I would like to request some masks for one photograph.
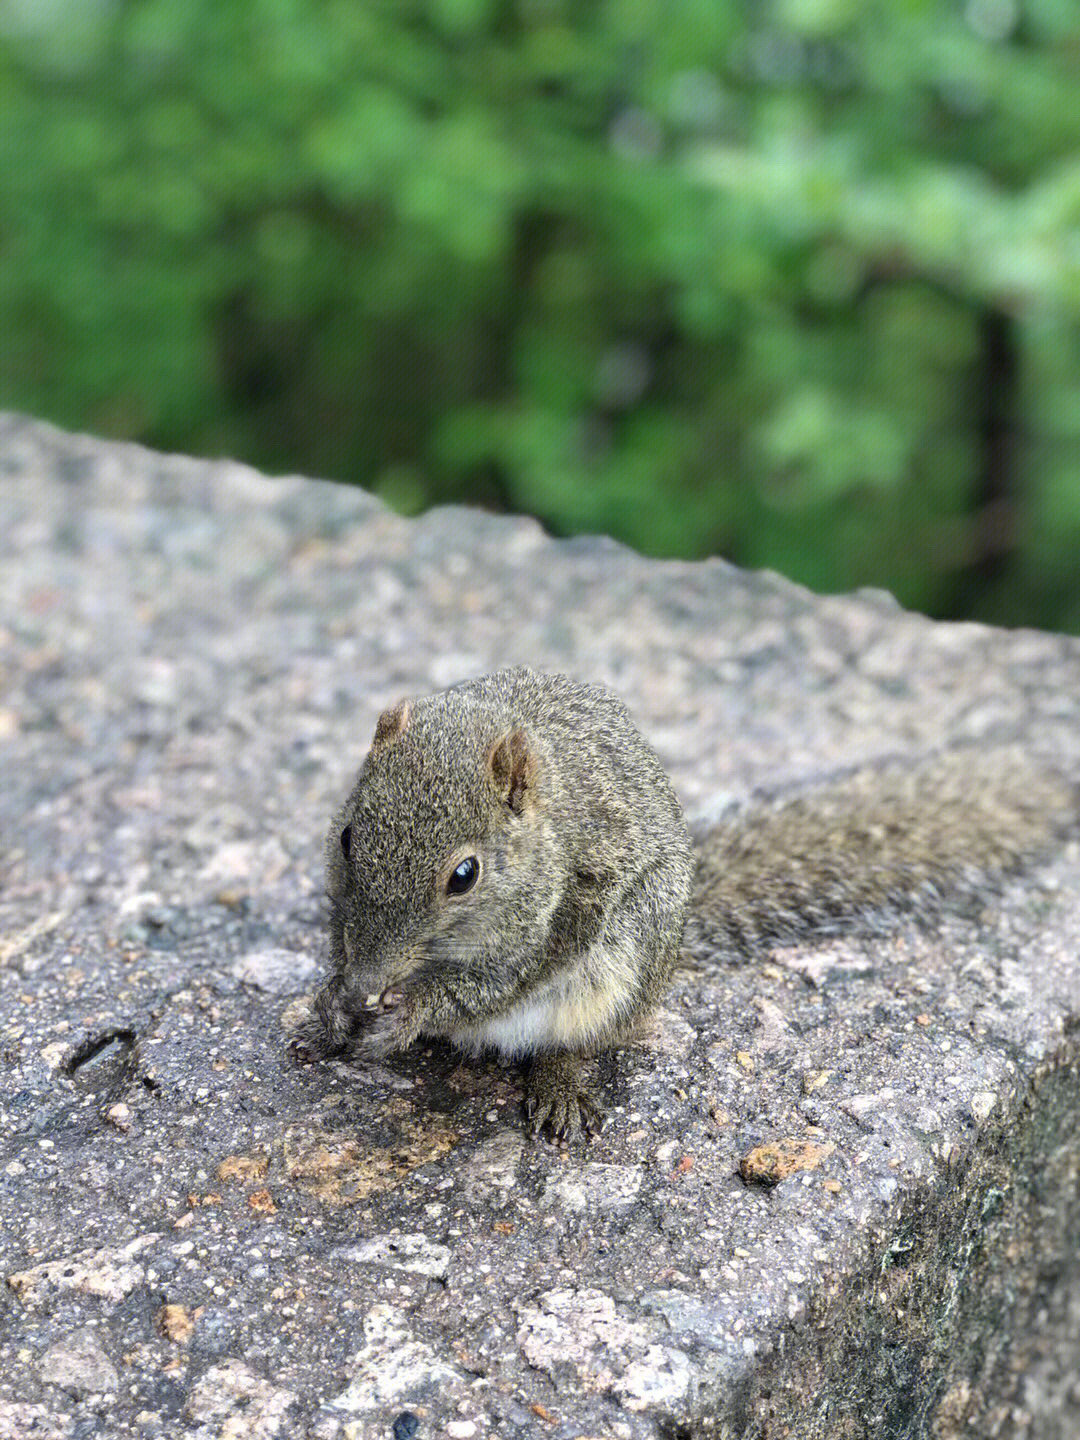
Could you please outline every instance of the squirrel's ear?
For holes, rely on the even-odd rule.
[[[523,730],[517,729],[495,741],[488,752],[487,767],[491,780],[504,802],[516,813],[521,813],[527,801],[536,776],[536,759]]]
[[[405,731],[409,722],[410,708],[407,700],[401,700],[396,705],[385,710],[380,714],[376,727],[373,742],[373,747],[396,741]]]

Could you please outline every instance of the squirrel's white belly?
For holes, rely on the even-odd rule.
[[[597,946],[570,961],[570,967],[550,979],[503,1014],[453,1031],[450,1038],[456,1044],[475,1053],[491,1047],[512,1059],[561,1048],[583,1048],[610,1031],[624,1015],[635,990],[636,968],[633,957],[615,946]]]

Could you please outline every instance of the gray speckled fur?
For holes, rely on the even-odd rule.
[[[362,1042],[372,1052],[399,1048],[421,1033],[446,1035],[475,1050],[486,1043],[532,1061],[530,1096],[538,1123],[572,1131],[596,1118],[595,1108],[576,1084],[570,1058],[616,1043],[655,1005],[666,987],[680,947],[694,866],[687,827],[665,772],[618,699],[600,688],[516,667],[411,703],[399,734],[387,717],[345,805],[332,824],[327,843],[327,887],[331,902],[331,977],[320,994],[303,1043],[314,1051],[337,1048],[351,1036],[368,994],[398,986],[405,997],[396,1013],[368,1027]],[[508,802],[507,781],[493,770],[492,748],[516,731],[524,734],[527,757],[517,809]],[[452,862],[470,853],[481,856],[482,880],[464,897],[447,896],[444,881]],[[527,1031],[513,1018],[539,998],[549,1021]],[[341,835],[349,826],[349,856],[342,850]]]

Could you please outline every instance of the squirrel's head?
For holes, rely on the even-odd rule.
[[[331,962],[355,993],[378,993],[453,967],[489,989],[499,989],[500,957],[526,954],[531,934],[539,938],[560,895],[555,867],[547,860],[553,844],[544,809],[544,761],[524,728],[452,691],[412,704],[403,701],[380,715],[372,745],[347,803],[335,819],[327,839],[327,890],[331,905]]]

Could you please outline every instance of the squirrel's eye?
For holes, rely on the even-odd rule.
[[[477,858],[471,856],[462,860],[450,875],[445,889],[449,895],[460,895],[465,893],[475,885],[480,873],[480,866]]]
[[[342,831],[340,837],[340,841],[342,850],[347,860],[350,856],[351,846],[351,825],[346,825]]]

